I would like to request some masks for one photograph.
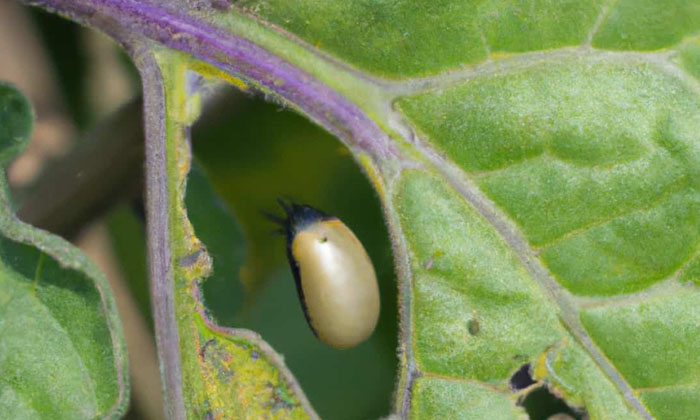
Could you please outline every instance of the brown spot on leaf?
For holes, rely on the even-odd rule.
[[[480,329],[480,324],[477,318],[472,318],[472,319],[468,321],[467,325],[468,331],[470,335],[475,336],[479,333]]]

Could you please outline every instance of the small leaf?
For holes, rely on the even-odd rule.
[[[105,277],[78,250],[60,238],[34,228],[19,221],[10,210],[6,181],[3,175],[0,179],[0,418],[28,418],[83,419],[118,417],[128,405],[128,381],[125,345],[115,303]],[[25,98],[10,85],[0,83],[0,163],[4,166],[25,147],[31,133],[32,111]]]

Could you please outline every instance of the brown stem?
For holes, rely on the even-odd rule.
[[[17,191],[21,205],[18,215],[25,222],[68,238],[78,233],[82,227],[97,219],[116,204],[140,198],[142,193],[144,152],[142,102],[140,97],[123,106],[112,115],[96,125],[81,138],[73,142],[78,145],[66,156],[52,163],[42,174],[29,191]],[[199,132],[209,126],[217,124],[241,104],[242,92],[223,84],[214,94],[205,97],[203,116],[193,125],[193,139],[197,138]]]
[[[143,125],[141,115],[141,100],[134,100],[88,132],[77,144],[76,148],[62,160],[56,162],[46,169],[24,200],[18,213],[19,218],[30,224],[66,237],[72,237],[87,223],[93,220],[120,201],[137,197],[142,189],[143,153]]]

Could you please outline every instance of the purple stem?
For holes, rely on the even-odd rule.
[[[297,106],[312,119],[351,146],[357,147],[378,158],[389,159],[397,156],[392,143],[385,133],[361,109],[334,90],[307,73],[261,47],[243,38],[229,33],[198,18],[187,15],[185,11],[136,0],[22,0],[68,16],[74,20],[99,29],[107,33],[130,48],[146,38],[177,50],[183,51],[224,70],[255,82],[262,88],[278,95]]]
[[[157,349],[160,361],[166,414],[166,419],[185,420],[186,416],[182,386],[181,361],[179,347],[179,338],[175,307],[174,284],[169,228],[169,199],[168,190],[165,121],[165,101],[162,74],[152,54],[140,51],[134,54],[142,79],[144,100],[145,144],[146,165],[145,169],[146,187],[146,207],[150,287]]]

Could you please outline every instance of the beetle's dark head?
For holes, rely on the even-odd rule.
[[[280,226],[279,232],[285,234],[290,242],[298,232],[311,224],[322,221],[336,219],[336,218],[313,207],[305,204],[301,204],[291,200],[279,198],[277,200],[284,211],[286,217],[282,217],[266,212],[262,212],[267,218]]]

